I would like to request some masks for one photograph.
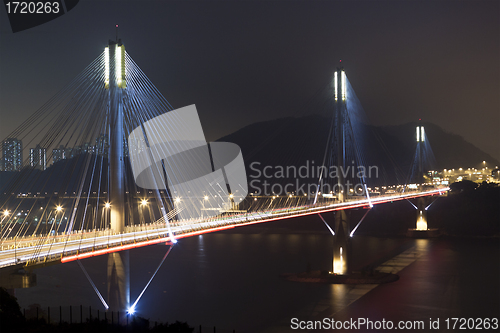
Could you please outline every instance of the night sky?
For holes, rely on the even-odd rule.
[[[496,158],[500,159],[500,2],[496,1],[231,1],[82,1],[66,15],[43,25],[13,34],[3,5],[0,15],[0,137],[5,137],[100,54],[110,38],[115,39],[115,24],[119,24],[119,35],[131,56],[175,108],[196,104],[208,140],[213,140],[254,122],[311,113],[309,99],[330,80],[340,59],[353,86],[368,116],[375,125],[394,125],[422,119],[437,124],[447,131],[458,134]]]

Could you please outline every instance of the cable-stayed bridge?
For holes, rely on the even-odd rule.
[[[367,120],[343,69],[339,67],[333,74],[331,100],[331,127],[324,144],[325,150],[315,192],[304,196],[295,193],[279,196],[249,196],[242,155],[237,146],[226,143],[206,143],[195,107],[174,110],[127,53],[120,40],[109,43],[104,52],[79,75],[3,141],[20,140],[27,146],[37,145],[2,189],[1,204],[1,221],[0,268],[28,270],[52,263],[63,263],[108,253],[109,298],[113,308],[132,310],[139,299],[130,307],[127,249],[161,243],[170,245],[162,263],[178,239],[248,225],[310,215],[319,215],[334,237],[332,274],[349,274],[350,240],[362,221],[350,221],[349,210],[355,208],[370,208],[377,204],[443,194],[448,188],[426,185],[423,177],[426,140],[423,127],[417,128],[417,147],[412,172],[415,176],[402,181],[389,193],[377,195],[369,189],[369,180],[362,171],[369,163],[363,149],[363,124]],[[426,202],[420,199],[415,207],[420,210],[420,228],[427,228],[425,214]],[[328,177],[329,167],[344,169],[347,165],[357,169],[356,173],[340,172],[334,177]],[[335,211],[332,227],[321,214]],[[10,152],[4,149],[3,156],[4,164]],[[359,184],[355,192],[346,184]],[[48,168],[46,161],[52,159],[54,164]]]

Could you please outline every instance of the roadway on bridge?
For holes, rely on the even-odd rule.
[[[252,212],[228,216],[224,216],[206,221],[189,221],[173,223],[169,227],[164,223],[153,223],[146,225],[129,226],[124,233],[114,234],[109,230],[34,238],[33,237],[4,240],[0,254],[0,267],[4,267],[19,264],[31,265],[54,261],[66,262],[138,247],[167,242],[176,242],[176,239],[198,235],[204,233],[213,232],[251,224],[269,222],[281,219],[285,219],[308,215],[324,213],[336,210],[349,209],[363,207],[368,207],[372,205],[424,196],[443,194],[449,188],[440,188],[428,191],[376,197],[371,199],[354,200],[343,203],[333,203],[312,205],[290,208],[276,209],[260,212]],[[172,233],[174,239],[170,238]]]

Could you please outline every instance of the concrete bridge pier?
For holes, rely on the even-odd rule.
[[[335,211],[335,233],[334,238],[333,261],[333,274],[346,275],[350,274],[350,265],[351,246],[350,237],[349,214],[345,210]]]
[[[108,294],[109,310],[123,312],[129,309],[130,303],[130,274],[129,255],[129,251],[121,251],[108,254],[108,265],[107,269],[108,283]]]
[[[417,200],[417,209],[416,230],[419,231],[425,231],[428,229],[427,220],[427,212],[426,208],[427,206],[426,201],[424,197],[419,197]]]
[[[438,237],[442,234],[442,230],[439,228],[429,228],[427,210],[437,198],[433,196],[434,197],[421,197],[417,198],[416,205],[416,224],[415,228],[409,228],[407,232],[408,237],[426,238],[433,237]]]

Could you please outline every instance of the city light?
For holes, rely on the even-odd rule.
[[[141,202],[142,207],[143,206],[146,206],[148,203],[149,202],[145,199],[144,198]]]
[[[3,213],[4,216],[6,216],[10,215],[10,212],[8,210],[4,210]]]
[[[176,203],[180,203],[181,200],[178,196],[175,200]]]
[[[108,209],[111,207],[110,203],[108,202],[105,203],[105,208]]]
[[[129,315],[133,315],[135,312],[135,307],[133,306],[131,307],[127,310],[127,314]]]
[[[62,210],[62,206],[58,205],[56,208],[57,213],[58,212],[61,212]]]

